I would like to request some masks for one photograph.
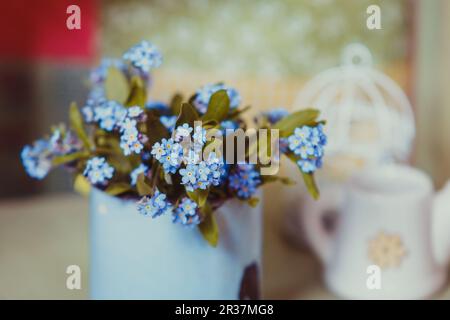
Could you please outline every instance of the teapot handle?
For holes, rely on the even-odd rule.
[[[316,201],[308,200],[304,201],[301,214],[302,224],[306,238],[308,243],[319,257],[325,265],[329,260],[331,255],[331,247],[333,235],[333,231],[327,230],[323,222],[323,218],[326,213],[332,211],[337,211],[340,200],[340,192],[335,190],[335,191],[328,190],[328,192],[323,192],[327,190],[322,190],[321,198]]]
[[[450,227],[450,179],[444,187],[444,188],[437,193],[434,199],[433,206],[432,226],[433,228],[432,232],[433,240],[434,253],[436,261],[441,265],[444,266],[447,264],[450,259],[450,239],[448,231]]]

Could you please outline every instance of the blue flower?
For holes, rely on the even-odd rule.
[[[287,116],[289,113],[286,109],[279,107],[281,108],[275,108],[264,113],[271,124],[273,124],[277,122]]]
[[[148,109],[153,110],[151,109],[162,111],[167,111],[169,108],[169,106],[163,102],[155,101],[151,101],[146,103],[145,108]]]
[[[190,124],[185,123],[182,125],[177,127],[175,131],[175,135],[174,139],[176,142],[180,142],[186,139],[188,137],[190,141],[191,132],[193,131],[193,128],[188,125]]]
[[[141,152],[144,146],[143,145],[140,141],[136,141],[134,142],[129,145],[130,151],[135,153],[138,154]]]
[[[287,138],[282,138],[284,137],[280,138],[279,139],[279,149],[281,153],[285,153],[288,152],[289,148],[289,143]]]
[[[126,156],[130,155],[132,153],[140,154],[144,146],[142,142],[146,143],[144,142],[146,137],[140,134],[136,127],[137,123],[135,119],[126,118],[120,125],[120,130],[121,134],[120,141],[120,146]]]
[[[209,175],[211,171],[209,167],[205,161],[201,161],[197,167],[197,177],[198,181],[208,182],[209,178]]]
[[[133,118],[139,117],[143,112],[142,108],[138,106],[132,106],[134,107],[130,107],[127,111],[128,111],[128,117]]]
[[[146,162],[150,161],[150,160],[152,157],[151,152],[145,152],[141,153],[141,159]]]
[[[90,79],[92,83],[92,84],[96,85],[103,84],[106,79],[108,72],[108,71],[110,67],[114,67],[122,71],[122,72],[126,72],[127,68],[126,64],[124,64],[122,60],[118,59],[113,59],[105,58],[107,59],[102,59],[102,60],[97,68],[93,69],[90,74]]]
[[[216,186],[220,184],[226,173],[226,170],[225,170],[223,158],[219,158],[215,153],[216,152],[211,152],[208,156],[206,163],[209,169],[208,182],[213,185]]]
[[[318,125],[312,129],[311,137],[311,141],[314,145],[321,146],[323,147],[327,142],[327,137],[324,133],[323,130],[323,126],[324,125],[320,124]]]
[[[164,214],[169,214],[173,212],[173,207],[171,203],[167,200],[167,196],[163,193],[159,192],[157,189],[151,198],[146,196],[142,198],[137,204],[137,208],[140,213],[145,216],[150,216],[154,218]]]
[[[65,155],[82,150],[82,143],[75,134],[70,131],[66,131],[63,129],[55,129],[52,134],[48,141],[49,145],[49,149],[52,154],[56,156]]]
[[[288,137],[288,149],[301,158],[297,162],[297,163],[301,170],[306,173],[310,173],[313,172],[322,166],[322,158],[324,154],[324,147],[328,141],[323,131],[323,125],[320,124],[314,127],[304,126],[295,129],[294,134]]]
[[[186,186],[187,191],[192,191],[196,189],[207,189],[211,185],[219,185],[222,180],[223,176],[226,172],[224,168],[223,158],[218,158],[214,152],[211,152],[208,157],[206,161],[201,161],[187,164],[186,168],[180,170],[179,172],[182,178],[181,183]]]
[[[301,139],[294,135],[290,135],[287,140],[288,142],[288,146],[291,151],[293,151],[297,150],[297,148],[301,146]]]
[[[94,118],[94,113],[93,109],[87,106],[84,106],[81,111],[82,111],[82,113],[87,124],[93,122]]]
[[[94,109],[94,120],[98,122],[101,128],[107,131],[112,131],[116,128],[120,126],[125,119],[127,113],[125,108],[117,102],[112,100],[103,102]]]
[[[88,160],[83,174],[93,185],[105,185],[108,180],[112,178],[114,172],[114,168],[107,163],[105,158],[101,157],[95,157]]]
[[[180,144],[175,142],[174,139],[170,138],[171,139],[167,139],[163,138],[161,142],[163,147],[167,154],[168,153],[175,153],[179,154],[182,150],[182,148]]]
[[[194,129],[193,139],[194,141],[194,149],[199,150],[199,148],[203,147],[203,146],[206,142],[206,130],[201,126],[196,126]]]
[[[99,107],[99,106],[103,106],[106,102],[106,100],[103,95],[103,93],[99,96],[93,95],[95,94],[91,91],[89,95],[90,95],[85,104],[82,108],[81,111],[84,117],[84,120],[88,123],[92,123],[97,120],[95,118],[95,109]]]
[[[136,68],[146,73],[148,73],[151,69],[156,68],[160,66],[162,62],[162,56],[156,47],[151,43],[147,41],[142,41],[136,45],[132,47],[123,55],[123,59],[128,61]]]
[[[103,86],[95,86],[89,91],[88,96],[88,100],[91,100],[100,102],[106,100],[105,97],[105,90]]]
[[[229,187],[232,191],[236,193],[239,198],[246,199],[250,198],[256,191],[261,182],[260,176],[259,172],[255,170],[255,166],[251,164],[242,164],[236,166],[234,172],[228,176],[228,183]]]
[[[193,185],[196,183],[197,179],[197,166],[192,164],[188,164],[185,169],[180,169],[180,171],[179,172],[182,178],[182,184],[187,186],[186,187],[189,191],[193,191]]]
[[[137,180],[138,176],[142,173],[147,174],[149,167],[142,163],[130,173],[131,183],[132,186],[136,185]]]
[[[303,159],[307,159],[311,156],[313,156],[315,152],[314,145],[311,143],[303,143],[303,144],[294,150],[294,154],[299,155]]]
[[[225,120],[220,123],[220,126],[224,135],[226,136],[227,134],[232,133],[239,128],[239,124],[235,121],[229,120]]]
[[[132,153],[131,148],[129,143],[123,140],[122,139],[119,145],[123,152],[125,156],[127,156],[131,154]]]
[[[41,139],[34,142],[32,146],[28,145],[23,148],[21,152],[21,159],[28,175],[34,178],[39,179],[43,179],[48,173],[52,167],[52,163],[51,154],[48,140]]]
[[[121,140],[129,144],[131,144],[138,140],[139,133],[136,127],[131,127],[131,128],[124,131],[123,132],[121,136]]]
[[[186,226],[193,226],[198,225],[201,221],[200,217],[197,211],[197,204],[190,199],[185,197],[182,200],[174,211],[173,216],[173,223],[179,223]]]
[[[28,175],[37,179],[43,179],[52,168],[52,161],[55,156],[60,156],[69,154],[80,151],[82,148],[82,144],[78,137],[70,131],[67,131],[63,128],[56,128],[48,139],[42,139],[35,141],[32,145],[28,145],[23,148],[21,152],[21,159]]]
[[[161,116],[160,118],[160,122],[171,132],[173,131],[176,124],[177,116]]]
[[[153,145],[151,153],[156,160],[160,160],[162,156],[163,156],[167,153],[166,152],[163,145],[160,143],[158,142]]]
[[[161,163],[165,172],[174,174],[178,172],[181,177],[181,184],[185,185],[187,191],[191,191],[198,189],[205,189],[209,186],[219,184],[225,171],[224,168],[223,159],[219,159],[213,151],[206,161],[201,161],[202,148],[206,140],[206,130],[199,126],[197,126],[193,134],[194,139],[194,143],[190,140],[193,129],[187,123],[181,126],[177,127],[174,133],[175,138],[167,139],[163,139],[153,145],[151,153],[153,157]],[[181,140],[185,141],[188,137],[189,146],[182,145],[182,142],[176,142]],[[180,170],[181,164],[183,166]]]
[[[303,142],[310,138],[313,128],[312,128],[308,126],[304,126],[296,128],[295,127],[294,134],[294,135],[303,141]]]
[[[310,173],[322,167],[322,159],[320,158],[315,158],[311,159],[301,159],[297,161],[297,163],[301,170],[306,173]]]
[[[123,122],[121,122],[120,127],[120,131],[127,131],[129,132],[133,130],[138,130],[136,129],[137,123],[135,119],[125,118]]]
[[[114,119],[111,117],[107,117],[100,122],[100,126],[101,128],[106,130],[107,131],[112,131],[114,127],[115,123]]]
[[[240,105],[241,98],[237,90],[231,87],[228,87],[223,84],[210,84],[204,86],[197,90],[195,98],[193,102],[195,106],[200,113],[206,113],[207,109],[211,96],[216,92],[220,90],[226,90],[228,96],[230,100],[230,108],[236,108]]]
[[[88,99],[86,102],[85,106],[81,109],[81,111],[84,117],[84,119],[87,123],[91,123],[94,122],[94,110],[97,106],[97,102],[93,99]]]
[[[166,173],[175,173],[180,166],[182,159],[182,148],[180,144],[175,142],[173,139],[162,139],[160,144],[159,141],[153,145],[151,153],[155,159],[159,161],[163,166],[163,168]]]
[[[139,154],[142,150],[144,146],[143,145],[139,140],[139,133],[137,129],[132,127],[132,128],[124,131],[121,136],[120,145],[125,155],[127,156],[134,152],[134,153]]]
[[[172,152],[170,153],[166,153],[166,155],[162,157],[160,162],[162,163],[164,171],[167,173],[170,173],[174,174],[178,169],[180,165],[181,159],[180,154],[177,152]]]

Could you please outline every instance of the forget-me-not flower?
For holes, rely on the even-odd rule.
[[[323,131],[323,124],[319,124],[316,127],[304,126],[295,129],[293,135],[288,137],[288,149],[301,158],[297,162],[297,163],[301,170],[306,173],[311,173],[322,166],[322,158],[324,154],[324,147],[328,141]]]
[[[164,126],[165,127],[170,131],[168,132],[172,132],[173,131],[176,124],[177,116],[162,116],[160,117],[160,121]]]
[[[164,214],[171,214],[173,210],[173,206],[167,199],[166,194],[162,193],[158,190],[156,190],[152,197],[145,196],[137,203],[137,208],[140,213],[145,216],[149,216],[155,218]]]
[[[108,180],[112,178],[114,172],[114,168],[107,163],[105,157],[95,157],[88,160],[83,174],[93,185],[105,185]]]
[[[28,175],[34,178],[39,179],[43,179],[47,175],[50,170],[52,166],[51,153],[49,147],[49,143],[46,139],[41,139],[36,141],[31,145],[27,145],[22,149],[21,154],[21,159]]]
[[[237,165],[233,173],[228,176],[228,184],[230,189],[237,194],[237,196],[243,199],[247,199],[251,197],[256,191],[258,187],[261,183],[260,173],[256,170],[254,165],[250,164],[241,164]]]
[[[148,170],[149,170],[148,166],[142,163],[137,167],[130,173],[131,183],[132,186],[136,185],[137,180],[138,176],[142,173],[147,174]]]
[[[147,74],[151,69],[156,68],[160,66],[162,62],[162,56],[156,46],[149,42],[144,40],[132,47],[123,55],[123,59],[129,61],[131,65]]]
[[[280,108],[275,108],[268,111],[264,113],[271,124],[273,124],[277,122],[287,116],[289,113],[286,109],[279,107]]]
[[[197,204],[189,198],[185,197],[181,201],[174,211],[173,214],[173,223],[179,223],[186,226],[193,226],[198,225],[201,221],[200,217],[197,211]]]
[[[223,84],[219,83],[220,84],[209,84],[204,86],[197,90],[195,98],[193,103],[197,110],[201,113],[206,113],[211,97],[214,93],[220,90],[226,90],[228,96],[230,101],[230,108],[233,109],[238,107],[241,101],[241,98],[237,90],[231,87],[229,87]]]

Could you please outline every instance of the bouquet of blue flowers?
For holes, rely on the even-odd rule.
[[[155,218],[161,215],[171,215],[174,223],[186,226],[197,226],[207,241],[215,247],[218,240],[218,229],[213,212],[229,199],[237,198],[253,206],[259,202],[254,193],[263,184],[274,181],[290,184],[290,179],[262,173],[266,166],[279,161],[279,152],[297,163],[306,185],[313,197],[319,195],[314,179],[314,171],[321,167],[326,137],[323,132],[323,121],[318,121],[318,110],[306,109],[290,114],[282,108],[260,114],[255,120],[256,129],[265,131],[265,135],[255,131],[254,139],[247,139],[252,135],[246,135],[243,148],[234,142],[239,139],[237,135],[249,129],[241,116],[248,108],[240,108],[241,97],[236,90],[221,83],[201,87],[187,99],[176,93],[169,103],[148,101],[147,96],[151,80],[150,70],[161,65],[162,56],[153,44],[143,41],[128,50],[121,59],[104,60],[91,74],[92,87],[88,98],[81,110],[74,102],[70,107],[70,128],[60,125],[53,128],[51,135],[23,148],[21,156],[26,171],[33,178],[42,179],[55,167],[64,166],[74,174],[75,189],[87,191],[90,185],[114,196],[136,199],[138,212],[145,216]],[[270,156],[270,161],[264,163],[258,159],[251,161],[253,155],[263,153]]]

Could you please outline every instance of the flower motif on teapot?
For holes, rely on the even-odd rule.
[[[370,261],[377,265],[382,269],[394,268],[399,267],[403,260],[407,256],[407,251],[404,245],[400,236],[395,234],[389,234],[381,231],[373,238],[369,240],[368,250],[368,254]]]

